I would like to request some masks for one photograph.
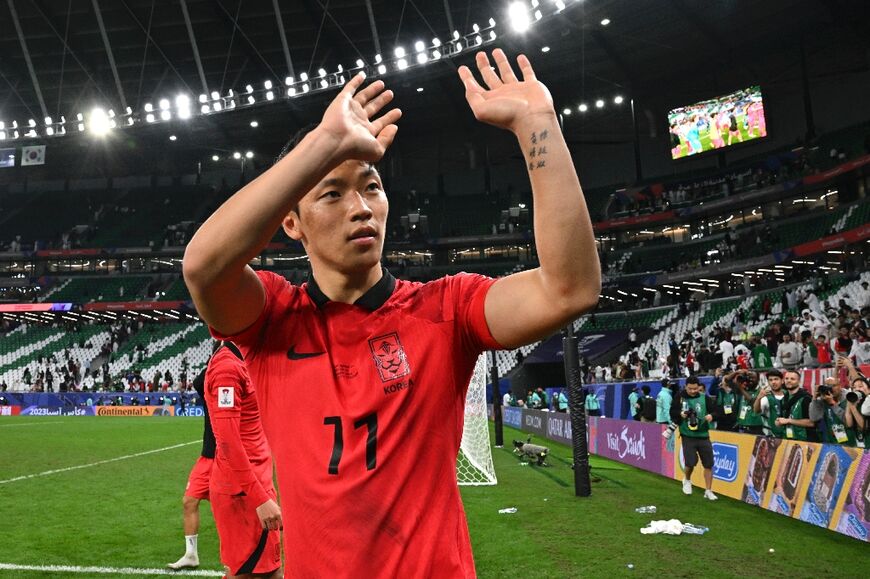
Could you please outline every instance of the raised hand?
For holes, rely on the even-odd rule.
[[[517,60],[522,76],[522,81],[517,78],[504,52],[500,49],[495,49],[492,54],[498,69],[491,67],[489,57],[484,51],[476,54],[476,64],[487,89],[480,85],[468,67],[462,65],[459,69],[459,75],[465,87],[467,100],[476,118],[481,121],[516,133],[522,123],[540,115],[556,117],[551,95],[545,85],[536,79],[531,63],[525,55],[520,55]]]
[[[325,112],[319,128],[336,140],[336,153],[340,158],[374,162],[379,161],[393,141],[398,129],[396,123],[402,115],[401,109],[394,108],[379,117],[375,118],[382,109],[393,100],[394,93],[390,90],[385,90],[384,81],[378,80],[358,92],[366,77],[361,73],[353,77],[331,103]]]

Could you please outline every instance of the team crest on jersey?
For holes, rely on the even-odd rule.
[[[369,340],[370,349],[373,355],[374,361],[383,382],[391,381],[409,374],[411,370],[404,350],[401,344],[398,334],[394,332],[389,334],[377,337]]]
[[[218,408],[234,408],[234,387],[218,387]]]

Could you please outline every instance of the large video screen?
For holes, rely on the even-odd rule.
[[[766,123],[761,90],[759,86],[753,86],[730,94],[671,110],[668,115],[670,133],[672,158],[677,159],[753,140],[766,136]]]

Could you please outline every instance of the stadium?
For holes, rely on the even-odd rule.
[[[863,0],[744,1],[626,0],[171,0],[6,0],[0,11],[0,325],[0,577],[284,576],[289,577],[865,577],[870,553],[870,381],[870,138],[868,14]],[[190,489],[203,458],[216,465],[200,496]],[[247,507],[227,516],[228,496]]]

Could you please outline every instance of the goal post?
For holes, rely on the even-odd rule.
[[[495,485],[497,481],[492,459],[489,431],[488,411],[486,397],[486,381],[487,371],[486,352],[479,357],[467,391],[465,407],[464,425],[460,448],[456,464],[458,484],[463,486],[484,485]]]

